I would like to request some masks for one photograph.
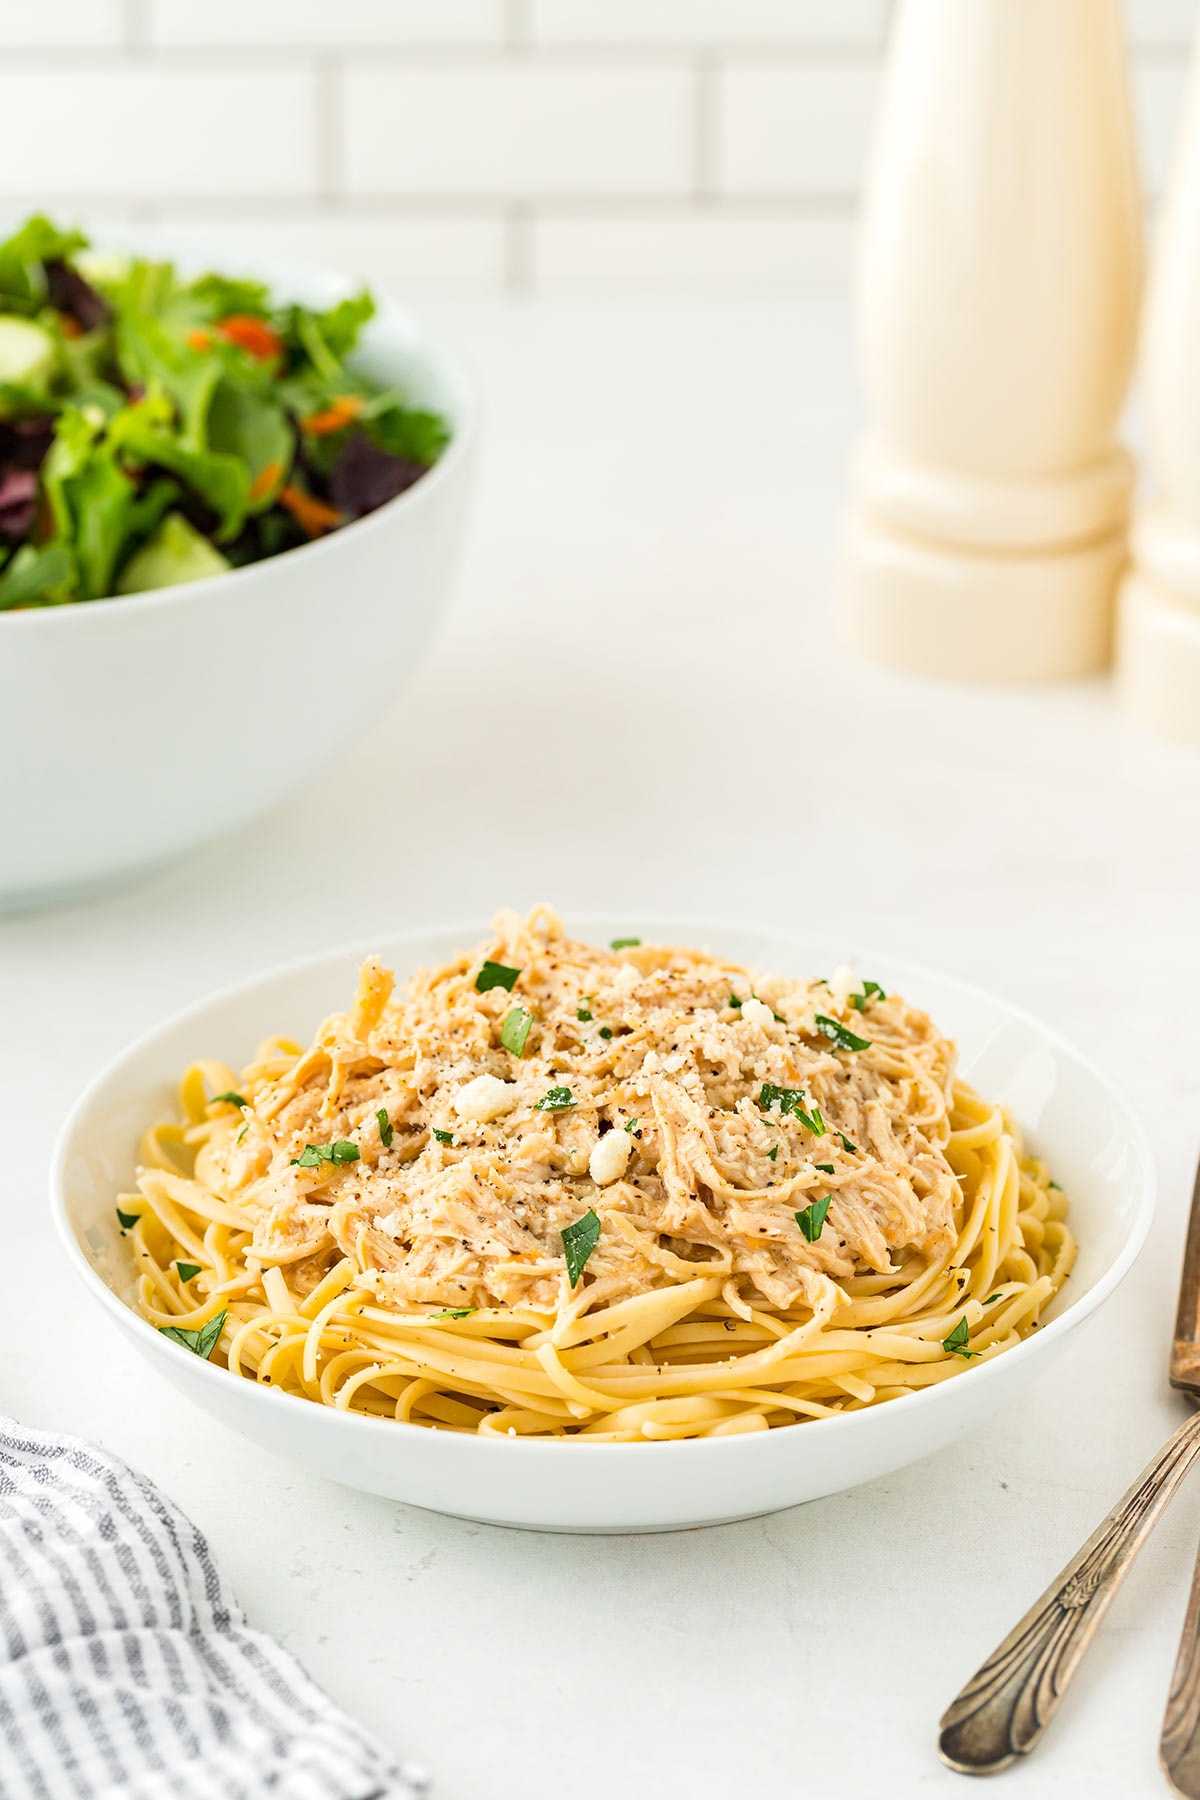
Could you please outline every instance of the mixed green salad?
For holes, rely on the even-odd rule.
[[[364,516],[415,483],[438,458],[450,437],[445,420],[364,379],[347,361],[375,305],[366,290],[324,311],[276,302],[262,283],[210,273],[184,281],[170,263],[90,249],[86,236],[35,215],[0,246],[0,611],[92,600],[174,585],[270,557]]]

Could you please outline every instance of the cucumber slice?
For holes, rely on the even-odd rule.
[[[168,512],[149,539],[131,558],[118,579],[116,593],[124,595],[178,585],[208,577],[228,570],[231,566],[227,559],[178,512]]]
[[[0,315],[0,384],[22,387],[38,387],[44,385],[57,366],[58,352],[55,340],[44,328],[30,320],[10,315]]]

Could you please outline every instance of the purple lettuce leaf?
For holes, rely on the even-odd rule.
[[[49,414],[25,418],[0,420],[0,474],[9,467],[20,469],[38,469],[54,440],[55,418]]]
[[[328,486],[332,503],[350,519],[358,519],[372,512],[410,487],[427,472],[425,465],[410,458],[392,454],[376,444],[361,430],[349,433],[330,470]]]
[[[25,539],[32,528],[37,513],[39,489],[37,470],[10,467],[0,471],[0,537],[14,543]]]
[[[50,260],[44,264],[49,302],[56,310],[69,314],[86,333],[106,323],[110,315],[109,307],[100,295],[77,271],[64,261]]]

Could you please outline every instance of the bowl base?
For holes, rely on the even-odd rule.
[[[789,1510],[808,1501],[784,1502],[778,1507],[757,1508],[752,1511],[717,1518],[675,1523],[648,1523],[612,1526],[590,1525],[558,1525],[494,1519],[472,1514],[442,1512],[441,1516],[461,1518],[466,1522],[495,1528],[554,1535],[601,1536],[657,1535],[698,1531],[741,1523]],[[414,1510],[431,1511],[436,1510],[414,1506]]]
[[[180,860],[188,851],[180,851],[164,856],[158,856],[84,879],[53,882],[47,885],[0,891],[0,918],[103,898],[151,877]]]

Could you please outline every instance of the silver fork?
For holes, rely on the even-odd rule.
[[[958,1772],[981,1775],[1000,1772],[1036,1747],[1127,1572],[1200,1450],[1200,1411],[1184,1421],[1079,1552],[958,1694],[940,1721],[939,1750],[943,1761]],[[1200,1800],[1200,1565],[1198,1561],[1163,1730],[1160,1756],[1170,1783],[1189,1800]],[[1170,1369],[1170,1382],[1200,1406],[1200,1172],[1198,1168],[1190,1211]]]

